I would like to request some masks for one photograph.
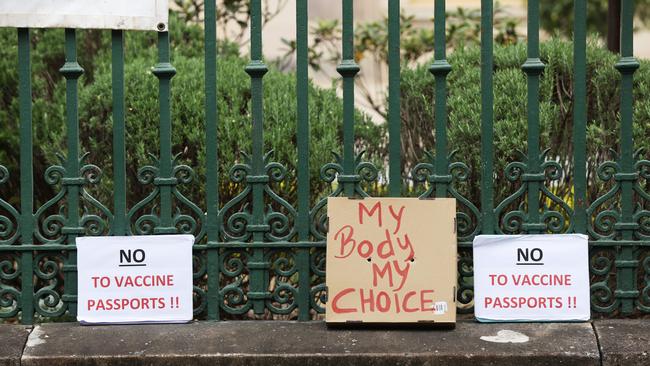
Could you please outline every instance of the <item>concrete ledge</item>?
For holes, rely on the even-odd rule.
[[[650,320],[646,319],[628,320],[623,320],[613,319],[594,322],[594,327],[599,341],[603,366],[618,365],[650,365]]]
[[[600,365],[600,355],[591,323],[537,324],[480,324],[473,322],[460,322],[455,330],[330,330],[321,322],[250,322],[201,322],[184,325],[84,326],[71,323],[45,324],[36,326],[30,336],[22,358],[22,365],[261,365],[391,365],[468,365]]]
[[[0,325],[0,366],[20,366],[21,358],[30,330],[24,326],[8,325]]]

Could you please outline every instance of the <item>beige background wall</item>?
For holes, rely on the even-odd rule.
[[[280,38],[295,38],[295,0],[290,0],[284,10],[270,23],[266,26],[264,34],[265,50],[266,56],[272,58],[282,54]],[[354,0],[355,6],[355,19],[359,21],[379,19],[386,14],[388,0]],[[341,0],[309,0],[309,7],[310,19],[336,18],[340,19],[341,9]],[[424,21],[429,20],[433,17],[433,10],[434,0],[402,0],[402,6],[405,11]],[[650,47],[645,46],[650,42],[650,32],[646,30],[640,30],[635,35],[635,54],[639,57],[650,58]],[[526,18],[525,0],[499,0],[500,3],[510,15]],[[480,8],[480,0],[447,0],[448,11],[457,7]],[[278,0],[264,0],[272,3]],[[521,32],[526,32],[524,26]]]
[[[263,35],[264,53],[266,58],[270,60],[280,57],[286,53],[287,49],[282,42],[282,38],[289,39],[295,39],[295,0],[289,0],[287,5],[280,14],[265,26]],[[362,21],[377,20],[386,15],[388,0],[354,0],[355,8],[355,21]],[[309,9],[310,19],[313,23],[318,19],[341,19],[341,0],[309,0]],[[376,95],[380,96],[387,90],[387,79],[374,77],[379,73],[385,75],[387,70],[379,70],[375,64],[368,59],[361,62],[362,71],[360,75],[369,90]],[[415,15],[423,25],[434,17],[434,0],[402,0],[401,5],[408,14]],[[525,0],[500,0],[508,15],[521,17],[523,21],[519,32],[524,35],[526,31],[525,23],[526,13]],[[650,58],[650,47],[645,46],[650,43],[650,32],[646,30],[639,30],[635,35],[635,53],[637,57]],[[310,77],[318,84],[322,86],[330,86],[332,82],[332,76],[336,77],[335,63],[322,65],[324,72],[317,73],[310,71]],[[458,6],[480,8],[480,0],[447,0],[447,10],[455,10]],[[383,121],[380,117],[364,106],[365,101],[361,98],[357,98],[357,106],[367,111],[378,122]],[[266,1],[275,2],[279,0],[263,0]],[[246,48],[243,53],[248,53]]]

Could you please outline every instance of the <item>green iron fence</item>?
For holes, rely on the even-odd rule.
[[[20,208],[0,199],[0,318],[20,317],[27,325],[41,318],[76,314],[76,236],[107,234],[114,235],[191,233],[197,237],[194,249],[195,313],[198,319],[243,318],[252,315],[311,319],[324,311],[326,199],[311,205],[309,166],[308,51],[308,0],[296,0],[297,72],[296,84],[297,116],[296,136],[298,157],[295,181],[280,163],[272,161],[264,142],[263,78],[267,70],[262,53],[262,0],[251,0],[251,60],[245,70],[251,77],[252,151],[230,169],[229,179],[243,188],[230,202],[219,201],[218,180],[217,54],[215,0],[205,1],[205,108],[206,182],[192,182],[193,168],[180,164],[172,150],[171,81],[176,72],[170,61],[169,33],[158,33],[158,62],[152,70],[159,81],[160,152],[154,164],[140,168],[136,181],[151,188],[149,196],[128,208],[125,143],[124,32],[112,31],[113,165],[114,203],[99,202],[90,195],[88,187],[98,183],[101,171],[80,152],[77,90],[79,77],[85,72],[77,60],[75,29],[65,30],[65,65],[59,70],[66,80],[67,154],[61,165],[50,166],[43,178],[59,192],[40,207],[34,207],[30,29],[18,29],[18,55],[20,126],[20,173],[20,195]],[[584,233],[590,235],[593,313],[624,314],[650,313],[650,212],[643,207],[650,199],[641,182],[650,177],[650,161],[642,160],[634,148],[632,133],[633,75],[639,64],[632,55],[634,0],[622,0],[622,53],[616,67],[621,73],[620,149],[617,160],[605,162],[597,170],[596,179],[608,184],[608,191],[592,202],[587,202],[586,109],[586,0],[575,0],[573,155],[560,158],[575,160],[573,203],[555,195],[551,186],[563,176],[559,162],[548,159],[540,146],[539,83],[544,67],[539,55],[539,0],[528,0],[528,59],[521,67],[528,80],[528,150],[522,162],[511,162],[503,172],[494,172],[493,81],[493,0],[482,0],[481,41],[481,167],[471,167],[481,179],[481,202],[469,202],[455,186],[468,178],[469,166],[454,160],[447,147],[447,76],[454,66],[446,62],[445,17],[435,16],[435,49],[431,83],[435,90],[435,152],[416,166],[409,176],[402,176],[400,130],[400,0],[388,0],[389,32],[389,125],[388,195],[401,196],[408,179],[428,185],[424,196],[457,198],[459,206],[458,310],[472,312],[472,266],[471,239],[479,233]],[[363,159],[363,153],[355,150],[355,77],[361,69],[355,61],[353,35],[353,0],[343,0],[343,57],[337,69],[343,79],[343,121],[332,121],[332,129],[342,122],[343,147],[336,160],[321,167],[321,179],[333,185],[332,196],[367,196],[362,184],[379,180],[380,169]],[[206,187],[205,209],[183,196],[178,186],[203,183]],[[495,174],[503,174],[516,188],[506,199],[495,203]],[[297,202],[288,202],[273,191],[274,183],[287,182],[297,185]],[[445,0],[435,0],[435,15],[445,13]],[[7,181],[10,171],[0,166],[0,184]]]

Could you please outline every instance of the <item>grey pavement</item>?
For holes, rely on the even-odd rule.
[[[82,326],[76,323],[52,323],[37,325],[32,328],[16,325],[0,325],[0,365],[166,365],[337,365],[521,365],[650,365],[650,343],[649,320],[604,320],[591,323],[502,323],[482,324],[471,321],[460,321],[454,329],[329,329],[321,322],[248,321],[198,322],[180,325],[142,325]]]

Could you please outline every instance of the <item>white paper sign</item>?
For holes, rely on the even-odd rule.
[[[193,317],[192,293],[193,289],[192,266],[192,245],[195,238],[191,235],[161,235],[155,236],[105,237],[82,237],[77,239],[78,267],[78,320],[83,323],[141,323],[150,322],[161,323],[190,321]]]
[[[590,295],[588,261],[588,236],[577,234],[561,235],[482,235],[475,238],[473,243],[475,316],[480,321],[587,321],[590,317]]]
[[[167,30],[168,18],[168,0],[0,0],[0,27],[60,28],[120,29],[127,30],[153,30],[162,31]]]

